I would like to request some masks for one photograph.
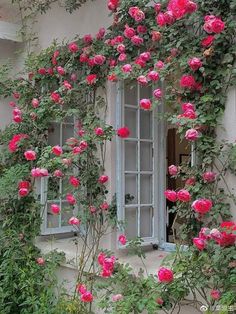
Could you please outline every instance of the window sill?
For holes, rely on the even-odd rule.
[[[47,238],[39,237],[36,241],[36,245],[44,255],[54,250],[65,253],[65,262],[61,264],[61,266],[73,269],[77,269],[79,258],[80,252],[80,248],[82,245],[82,240],[75,237],[72,237],[64,239],[55,239],[50,240]],[[149,274],[156,274],[163,260],[169,253],[164,251],[151,249],[145,252],[146,257],[144,260],[148,273]],[[140,258],[136,256],[127,254],[127,250],[119,250],[115,254],[121,264],[130,264],[133,269],[133,272],[136,276],[139,272],[140,268],[144,268],[143,264]],[[74,240],[78,240],[78,245],[75,244]]]

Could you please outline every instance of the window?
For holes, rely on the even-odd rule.
[[[144,243],[156,243],[158,238],[158,190],[158,135],[157,110],[151,111],[145,111],[139,108],[140,99],[145,98],[152,98],[152,87],[142,87],[135,83],[124,82],[120,87],[118,92],[116,116],[116,127],[127,126],[130,130],[130,134],[128,138],[124,139],[117,139],[117,195],[118,217],[119,220],[125,221],[125,233],[129,240],[138,236],[143,238]]]
[[[43,222],[41,228],[41,234],[43,235],[61,233],[70,232],[74,230],[68,223],[69,218],[76,214],[76,208],[73,209],[71,205],[65,200],[65,196],[67,192],[68,184],[68,179],[64,180],[62,179],[51,177],[42,177],[40,180],[41,187],[40,185],[40,200],[42,207],[42,214]],[[48,145],[54,146],[57,145],[63,146],[67,139],[74,136],[74,118],[67,118],[64,123],[53,122],[49,125],[48,132],[49,132],[48,139]],[[61,207],[61,211],[59,215],[55,215],[51,213],[51,204],[57,204]]]

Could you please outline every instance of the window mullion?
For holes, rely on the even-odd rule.
[[[138,211],[138,218],[137,216],[138,222],[138,235],[140,238],[140,222],[141,224],[140,217],[140,202],[141,198],[140,191],[140,179],[141,181],[140,170],[141,170],[140,163],[141,158],[140,151],[140,109],[139,105],[140,97],[140,87],[138,83],[137,85],[137,98],[138,96],[137,103],[138,108],[137,111],[137,127],[138,151],[138,180],[137,185],[138,191],[137,195]]]

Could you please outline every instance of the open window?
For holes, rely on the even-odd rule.
[[[157,163],[157,144],[158,146],[157,138],[158,134],[157,125],[157,116],[155,111],[145,111],[139,108],[140,99],[145,98],[152,98],[152,87],[143,87],[134,82],[123,82],[119,88],[117,106],[117,128],[126,125],[130,130],[130,134],[128,138],[124,139],[117,139],[117,193],[118,219],[125,222],[125,233],[129,240],[138,237],[143,238],[145,244],[156,243],[158,236],[158,214],[157,179],[158,172]]]

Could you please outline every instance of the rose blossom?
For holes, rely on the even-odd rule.
[[[200,238],[193,238],[193,243],[200,251],[204,249],[206,245],[206,244],[205,240],[204,240]]]
[[[76,200],[74,196],[72,194],[68,193],[66,196],[66,198],[67,202],[71,205],[75,205],[76,204]]]
[[[62,171],[58,169],[54,171],[53,176],[61,178],[63,175]]]
[[[73,176],[70,176],[69,181],[70,184],[76,188],[79,187],[80,183],[80,180],[77,178]]]
[[[60,94],[56,92],[52,92],[50,96],[51,100],[56,103],[59,103],[61,100]]]
[[[60,213],[60,209],[59,205],[56,204],[52,204],[51,206],[51,210],[53,214],[59,214]]]
[[[131,39],[134,35],[135,37],[135,32],[134,28],[132,28],[127,25],[125,25],[124,35],[125,37]]]
[[[76,287],[76,292],[82,294],[86,292],[87,290],[86,286],[83,284],[77,284]]]
[[[168,167],[168,171],[171,176],[176,176],[177,175],[179,171],[179,167],[178,167],[174,165],[171,165]]]
[[[140,37],[136,35],[131,38],[131,42],[136,46],[141,46],[139,45],[143,44],[143,38]]]
[[[124,127],[119,128],[117,131],[117,135],[122,138],[126,138],[129,137],[130,133],[130,132],[129,128],[124,126]]]
[[[82,294],[80,298],[82,302],[89,303],[93,301],[93,296],[91,292],[90,291],[86,291],[86,292]]]
[[[39,105],[39,100],[37,98],[33,98],[31,103],[32,103],[33,108],[37,108]]]
[[[112,301],[115,302],[119,301],[123,299],[123,295],[121,294],[117,294],[112,296]]]
[[[150,71],[147,75],[147,76],[150,80],[155,82],[159,80],[160,76],[159,75],[156,71]]]
[[[196,82],[193,76],[191,75],[183,75],[181,78],[180,82],[180,86],[184,88],[188,88],[192,89],[195,86]]]
[[[137,31],[139,34],[143,34],[147,33],[147,27],[143,25],[138,25],[137,27]]]
[[[59,145],[55,145],[57,146],[52,147],[52,153],[57,156],[61,156],[59,155],[63,154],[63,150],[62,149]]]
[[[202,62],[199,58],[193,57],[195,58],[191,58],[188,62],[188,64],[193,71],[195,71],[199,69],[201,66],[202,68]]]
[[[38,257],[36,260],[37,264],[41,266],[45,264],[45,259],[42,257]]]
[[[166,190],[164,193],[165,197],[166,195],[167,200],[171,201],[172,202],[176,202],[177,200],[177,193],[175,191],[171,190]]]
[[[126,60],[127,59],[127,55],[125,53],[121,53],[118,58],[118,61],[122,62]]]
[[[202,214],[205,214],[210,211],[213,205],[211,200],[207,199],[197,199],[199,200],[195,200],[192,204],[192,208],[193,208],[195,212]]]
[[[103,184],[107,182],[109,178],[107,175],[101,175],[98,180],[99,183]]]
[[[187,190],[183,189],[179,190],[177,193],[177,197],[179,201],[188,202],[191,200],[191,196],[189,192]]]
[[[220,291],[215,289],[213,289],[212,291],[211,289],[210,295],[212,299],[216,300],[220,299],[221,295]]]
[[[114,11],[118,8],[119,2],[119,0],[109,0],[107,4],[109,10]]]
[[[212,35],[208,35],[210,36],[205,37],[201,42],[202,47],[207,47],[211,46],[215,39],[216,38]]]
[[[157,298],[156,301],[156,303],[162,306],[164,302],[162,298]]]
[[[161,27],[165,26],[167,24],[166,17],[164,14],[165,13],[160,12],[156,17],[156,23]]]
[[[210,183],[215,181],[216,179],[216,173],[209,171],[204,173],[203,173],[202,177],[205,182]]]
[[[164,267],[161,267],[158,272],[158,277],[159,281],[165,283],[169,283],[173,281],[173,279],[174,279],[172,270],[169,269]]]
[[[24,153],[25,158],[29,161],[32,161],[36,159],[37,158],[36,153],[36,152],[32,150],[29,150]]]
[[[205,227],[202,227],[199,233],[199,238],[203,239],[204,240],[209,240],[211,237],[210,233],[210,229]]]
[[[218,229],[214,228],[210,231],[210,237],[215,240],[222,238],[221,237],[221,233]]]
[[[185,183],[186,185],[190,185],[191,186],[195,185],[196,181],[197,180],[193,177],[189,178],[188,178]]]
[[[68,222],[70,225],[78,225],[76,226],[80,225],[81,221],[77,218],[75,217],[71,217]]]
[[[123,245],[125,245],[127,243],[127,239],[125,235],[123,234],[121,234],[118,239],[119,242]]]
[[[144,75],[140,75],[137,79],[137,80],[139,84],[144,86],[148,84],[148,80],[147,79]]]
[[[194,141],[198,139],[199,137],[199,132],[197,130],[193,129],[188,129],[190,130],[187,130],[185,134],[185,138],[190,141]]]
[[[29,190],[26,188],[20,188],[18,192],[18,193],[20,197],[24,197],[28,195],[29,194]]]
[[[94,63],[97,65],[101,65],[104,64],[104,63],[106,59],[106,57],[102,55],[95,55],[94,59]]]
[[[160,41],[161,37],[161,33],[157,31],[152,31],[151,33],[152,37],[152,41],[155,42]]]
[[[97,129],[96,127],[94,131],[97,136],[103,136],[104,135],[104,131],[101,127],[97,127]]]
[[[69,51],[73,53],[79,52],[78,51],[79,49],[77,44],[74,42],[73,42],[69,44],[68,47]]]
[[[164,65],[164,63],[160,60],[156,62],[158,63],[155,64],[155,67],[159,69],[163,69]]]
[[[153,91],[153,95],[156,99],[160,99],[162,96],[162,90],[160,89],[156,89]]]
[[[97,79],[97,75],[95,74],[91,74],[87,76],[86,79],[87,83],[90,85],[92,85],[96,83]]]
[[[65,76],[65,71],[63,67],[59,66],[58,65],[57,70],[58,74],[63,76],[64,74]]]
[[[122,70],[124,73],[128,73],[132,71],[132,66],[130,64],[126,64],[122,66]]]
[[[152,106],[152,103],[150,99],[141,99],[140,102],[140,108],[144,110],[150,110]]]
[[[183,103],[182,106],[181,105],[183,111],[192,110],[194,111],[195,109],[194,110],[194,105],[191,103]]]
[[[109,206],[110,205],[106,202],[103,202],[100,206],[101,209],[104,210],[108,210]]]
[[[225,24],[221,19],[221,18],[216,17],[213,15],[209,15],[205,16],[205,23],[203,27],[206,32],[211,33],[215,33],[219,34],[220,33],[224,30],[225,26]]]

